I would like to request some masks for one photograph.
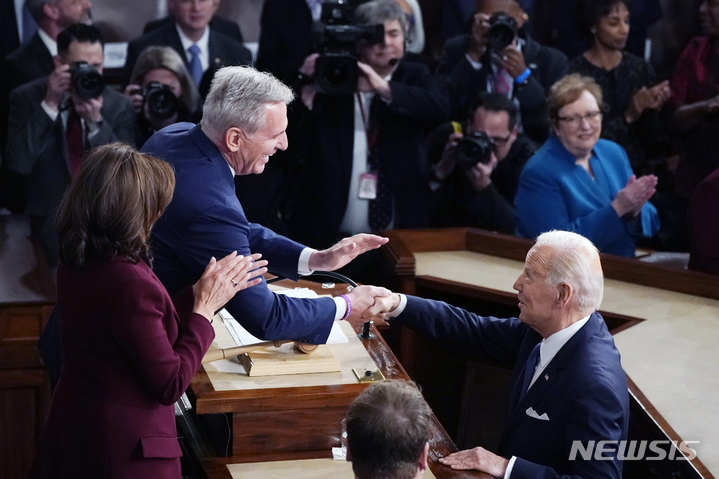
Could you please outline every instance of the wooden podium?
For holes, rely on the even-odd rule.
[[[719,419],[715,408],[719,387],[713,372],[719,364],[719,276],[667,269],[653,264],[612,255],[601,255],[605,277],[605,296],[600,309],[622,355],[622,364],[628,375],[631,403],[630,439],[696,441],[697,458],[690,461],[644,461],[644,465],[655,477],[712,477],[719,474]],[[524,258],[534,241],[469,228],[414,231],[390,231],[386,234],[390,239],[383,252],[392,264],[402,292],[446,301],[484,315],[507,317],[518,315],[517,298],[512,285],[523,269]],[[457,446],[465,448],[463,435],[479,430],[479,438],[490,443],[498,438],[492,433],[502,426],[492,418],[501,417],[509,373],[494,365],[468,363],[407,328],[393,328],[389,336],[400,361],[411,377],[421,385],[426,398],[451,435],[457,431]],[[441,409],[442,397],[452,396],[450,390],[464,399]],[[479,419],[471,416],[479,410],[487,412]],[[625,461],[625,468],[635,466],[634,461]],[[448,378],[457,369],[464,372]],[[634,476],[625,470],[625,478]],[[491,431],[481,434],[483,428]]]

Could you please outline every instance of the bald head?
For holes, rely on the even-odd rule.
[[[490,16],[498,12],[503,12],[515,18],[520,29],[528,17],[524,11],[516,0],[478,0],[476,7],[475,13],[483,13]]]

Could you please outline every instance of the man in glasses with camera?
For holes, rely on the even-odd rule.
[[[54,57],[55,69],[50,75],[17,88],[10,94],[8,140],[6,154],[9,168],[25,178],[25,196],[32,234],[38,238],[51,267],[57,263],[57,242],[52,225],[55,209],[68,183],[80,168],[84,152],[94,147],[116,141],[123,141],[133,144],[135,131],[135,116],[130,101],[122,95],[104,86],[102,71],[104,56],[100,30],[94,26],[75,23],[58,34],[58,55]]]
[[[464,125],[454,122],[440,126],[429,135],[428,148],[431,169],[430,186],[431,192],[431,227],[477,227],[513,235],[516,223],[512,206],[522,168],[538,147],[527,136],[519,132],[517,124],[518,114],[517,108],[513,101],[499,94],[483,92],[470,109],[470,114]]]
[[[449,95],[453,118],[462,117],[473,100],[483,91],[498,93],[515,101],[520,108],[520,131],[524,131],[532,140],[541,143],[546,139],[549,129],[545,108],[545,91],[555,82],[566,74],[568,67],[567,57],[558,50],[540,45],[521,29],[528,17],[515,0],[479,0],[473,21],[471,34],[454,37],[446,42],[437,72],[439,78]]]

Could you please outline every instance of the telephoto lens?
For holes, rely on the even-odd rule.
[[[96,68],[83,61],[80,61],[73,64],[69,70],[71,77],[71,83],[75,91],[83,98],[87,100],[97,98],[101,96],[105,87],[105,81],[103,77]]]

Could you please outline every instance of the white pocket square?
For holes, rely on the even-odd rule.
[[[545,412],[541,415],[540,415],[531,407],[530,407],[525,411],[528,416],[536,419],[545,421],[549,421],[549,417]]]

